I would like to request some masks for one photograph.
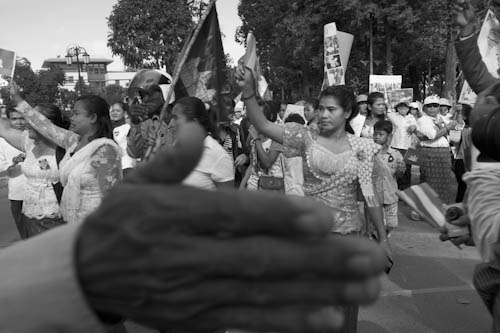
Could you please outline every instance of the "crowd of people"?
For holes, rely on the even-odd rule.
[[[357,332],[358,305],[375,300],[379,291],[378,274],[389,271],[394,263],[390,243],[391,231],[398,227],[399,192],[416,183],[428,183],[445,204],[462,203],[466,214],[453,223],[470,228],[470,235],[451,238],[444,227],[442,239],[458,244],[477,244],[483,262],[474,273],[475,285],[494,318],[494,332],[500,328],[500,264],[498,211],[500,146],[496,139],[497,110],[500,103],[500,83],[487,70],[477,48],[472,3],[458,0],[455,10],[462,33],[456,47],[467,81],[480,95],[475,108],[432,95],[421,101],[399,101],[391,107],[382,93],[356,94],[347,86],[326,87],[318,97],[289,103],[262,100],[257,92],[252,71],[240,62],[234,78],[241,90],[238,106],[227,96],[224,110],[216,110],[196,97],[177,98],[170,93],[172,77],[158,70],[144,69],[135,74],[124,100],[109,105],[99,95],[79,96],[68,120],[54,104],[29,105],[23,98],[22,91],[13,81],[9,90],[15,106],[7,109],[7,119],[0,119],[0,172],[8,176],[12,217],[23,241],[0,252],[0,266],[6,263],[16,268],[0,272],[0,298],[13,303],[13,308],[0,314],[0,328],[15,332],[92,331],[125,332],[123,321],[130,319],[164,331],[240,329],[263,331],[321,331],[335,328],[345,332]],[[55,315],[54,306],[65,312],[64,319]],[[453,177],[459,185],[455,194],[452,190]],[[418,167],[420,180],[411,179]],[[218,114],[230,115],[217,123]],[[331,303],[338,308],[324,308]],[[411,218],[420,219],[415,211]]]

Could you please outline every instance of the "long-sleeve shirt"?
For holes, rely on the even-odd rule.
[[[27,241],[20,242],[0,251],[0,302],[3,306],[0,312],[0,332],[21,333],[39,333],[70,332],[74,333],[105,332],[104,328],[87,302],[79,284],[75,262],[76,236],[80,225],[74,224],[61,226],[49,232],[42,234]]]
[[[442,136],[436,139],[438,129],[440,129],[433,119],[429,115],[424,115],[417,120],[418,127],[418,131],[422,134],[426,136],[429,140],[422,140],[420,144],[423,147],[434,147],[432,148],[441,147],[449,147],[449,143],[446,137]]]
[[[493,163],[489,164],[483,163],[474,170],[465,174],[463,178],[467,184],[468,192],[467,201],[468,213],[470,217],[472,234],[474,241],[483,261],[486,262],[494,259],[494,244],[499,240],[500,226],[500,167],[499,163]]]
[[[157,128],[160,126],[160,131],[157,140],[160,140],[160,146],[169,146],[173,144],[174,140],[174,136],[172,130],[165,122],[161,121],[157,115],[138,124],[131,124],[131,127],[127,137],[127,151],[130,156],[137,159],[143,159],[151,145],[150,143],[150,139],[155,137]]]

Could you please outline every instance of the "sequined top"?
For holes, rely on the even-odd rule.
[[[368,205],[373,207],[379,205],[374,195],[373,184],[373,177],[374,156],[381,148],[370,139],[358,138],[348,134],[348,138],[351,150],[336,154],[330,151],[316,142],[316,136],[308,129],[298,124],[289,123],[284,125],[283,143],[284,147],[284,153],[286,157],[303,156],[304,194],[322,202],[332,209],[333,224],[332,231],[345,234],[360,231],[362,225],[357,200],[358,186],[360,187]]]

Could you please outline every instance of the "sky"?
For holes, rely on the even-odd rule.
[[[113,57],[110,49],[106,46],[108,33],[107,18],[117,0],[52,0],[48,1],[32,0],[0,0],[3,8],[0,12],[0,48],[11,50],[16,52],[18,56],[25,57],[31,61],[33,70],[40,69],[45,59],[59,56],[64,57],[68,46],[76,44],[83,46],[92,57],[103,57],[113,59],[113,63],[108,66],[108,70],[123,70],[123,65],[119,57]],[[237,13],[238,0],[217,0],[217,7],[223,39],[224,51],[230,54],[232,59],[237,59],[243,55],[244,47],[235,42],[234,36],[237,27],[241,25],[241,21]]]

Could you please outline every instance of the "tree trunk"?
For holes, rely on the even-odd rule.
[[[392,39],[391,30],[387,19],[385,19],[384,22],[385,26],[386,40],[386,74],[389,75],[393,75],[392,51]]]
[[[446,60],[445,77],[445,82],[442,93],[442,97],[448,98],[453,103],[456,99],[456,78],[457,58],[453,40],[454,35],[452,31],[450,31],[450,38],[447,44]]]
[[[304,98],[310,96],[310,88],[311,86],[309,76],[310,78],[309,71],[309,65],[307,64],[303,64],[302,67],[302,95]]]

